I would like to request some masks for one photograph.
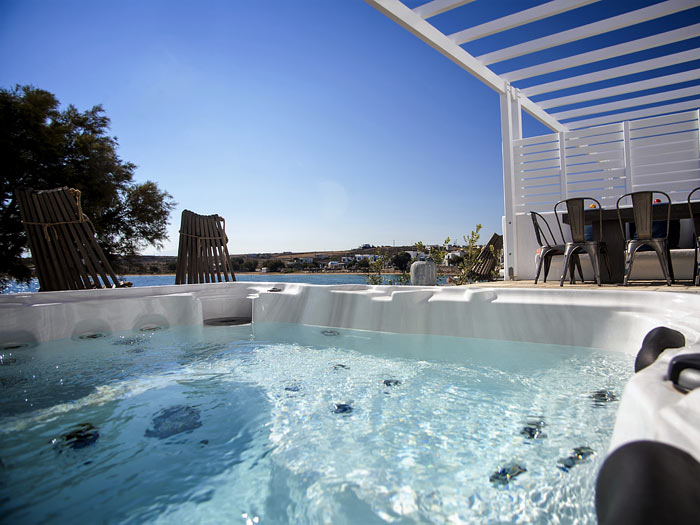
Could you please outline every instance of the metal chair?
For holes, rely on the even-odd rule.
[[[536,257],[536,275],[533,283],[537,284],[543,266],[544,264],[544,271],[543,282],[546,282],[551,263],[551,258],[556,255],[564,255],[566,246],[565,242],[558,243],[546,219],[539,213],[532,211],[530,213],[537,242],[539,246]],[[579,258],[577,253],[573,261],[577,268],[582,281],[583,281],[583,276]],[[544,229],[540,223],[545,225],[549,233],[549,237]],[[570,269],[573,280],[574,265],[572,265]]]
[[[689,194],[687,199],[689,208],[690,216],[692,220],[693,224],[695,244],[695,251],[693,271],[693,279],[695,286],[700,286],[700,274],[699,259],[698,255],[700,250],[700,216],[694,216],[691,201],[692,197],[695,192],[700,191],[700,187],[699,187],[692,190]]]
[[[573,242],[567,242],[564,255],[564,268],[560,281],[562,287],[568,265],[572,264],[572,258],[583,252],[588,253],[594,273],[594,278],[598,286],[601,286],[600,271],[600,255],[603,254],[609,278],[611,278],[611,274],[606,245],[602,238],[602,209],[599,201],[589,197],[580,197],[561,200],[554,205],[554,211],[563,240],[564,235],[558,213],[558,206],[566,204],[567,213]],[[595,203],[599,212],[599,241],[586,241],[585,236],[585,226],[584,205],[587,200]],[[574,273],[571,270],[571,284],[575,284]]]
[[[636,252],[643,246],[649,246],[656,252],[666,281],[669,286],[675,281],[668,243],[668,237],[670,224],[671,200],[667,193],[660,191],[640,191],[625,194],[618,198],[616,205],[622,237],[626,238],[625,228],[620,211],[620,202],[627,197],[631,197],[635,227],[637,232],[637,239],[630,239],[626,241],[625,256],[625,272],[623,284],[627,285]],[[666,236],[654,238],[652,230],[653,226],[653,194],[665,195],[667,202]]]

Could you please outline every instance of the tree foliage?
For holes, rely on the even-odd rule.
[[[275,259],[271,259],[273,260],[268,261],[266,265],[268,273],[269,272],[279,272],[284,268],[284,264],[281,260]]]
[[[118,140],[108,135],[110,121],[100,104],[83,112],[71,105],[61,111],[57,98],[49,92],[29,86],[17,86],[12,90],[0,89],[0,157],[3,163],[3,175],[0,179],[0,253],[0,280],[11,278],[26,280],[30,275],[19,259],[27,249],[27,240],[14,197],[15,188],[29,187],[39,190],[66,186],[80,190],[82,209],[94,225],[99,244],[109,257],[133,255],[148,245],[162,247],[171,210],[175,205],[170,194],[162,190],[153,182],[135,183],[133,179],[136,165],[123,161],[117,154]]]
[[[410,254],[406,252],[402,252],[393,256],[391,260],[391,264],[397,269],[402,272],[406,272],[409,270],[412,260],[412,258]]]

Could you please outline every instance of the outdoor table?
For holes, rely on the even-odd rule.
[[[599,219],[602,220],[602,239],[606,244],[610,268],[611,276],[609,279],[603,259],[600,262],[601,282],[606,283],[622,283],[624,279],[625,263],[625,245],[626,241],[621,232],[618,219],[618,213],[616,208],[608,208],[601,211],[595,207],[594,209],[586,209],[584,213],[585,223],[593,225],[593,232],[594,240],[600,240],[600,234]],[[687,202],[671,203],[670,220],[690,218],[690,211]],[[653,219],[665,221],[667,216],[668,203],[653,204]],[[620,213],[623,223],[633,222],[633,210],[631,206],[620,207]],[[691,203],[694,215],[700,216],[700,200]],[[564,213],[561,220],[568,225],[568,214]]]

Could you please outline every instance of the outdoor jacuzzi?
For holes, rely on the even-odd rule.
[[[554,514],[562,522],[595,522],[594,497],[597,472],[608,454],[633,441],[648,440],[667,443],[700,460],[700,388],[683,395],[666,379],[669,362],[676,355],[697,353],[700,334],[700,296],[693,293],[455,287],[324,286],[282,283],[226,283],[0,296],[1,465],[0,506],[6,519],[31,523],[70,520],[269,523],[478,522],[549,522]],[[684,334],[685,346],[664,351],[652,365],[634,375],[634,359],[646,335],[660,325]]]

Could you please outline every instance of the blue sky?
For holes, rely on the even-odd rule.
[[[118,2],[0,0],[0,87],[29,84],[53,92],[62,103],[85,109],[101,103],[112,122],[112,134],[118,137],[120,157],[137,164],[136,180],[154,180],[178,202],[164,254],[176,254],[180,211],[186,208],[202,214],[218,213],[226,218],[231,253],[349,249],[362,243],[387,244],[437,243],[447,236],[461,240],[478,222],[483,224],[482,238],[500,231],[503,206],[499,104],[497,94],[361,0],[122,1]],[[525,136],[546,133],[547,129],[528,117],[524,121]]]

